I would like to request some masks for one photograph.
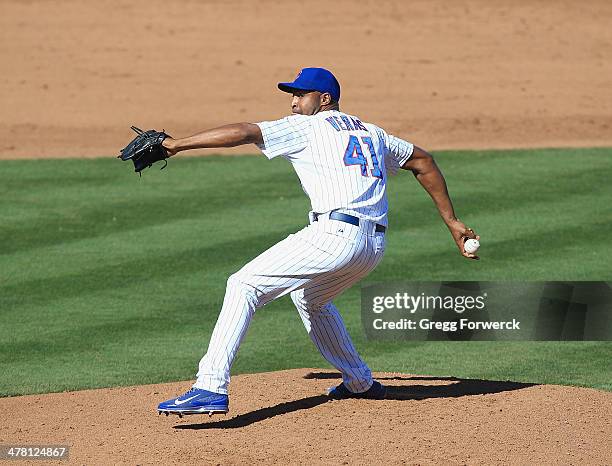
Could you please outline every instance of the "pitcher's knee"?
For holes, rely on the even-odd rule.
[[[301,290],[291,293],[291,298],[295,306],[300,313],[311,314],[320,313],[323,309],[326,303],[321,303],[314,301],[309,300],[305,298],[304,294],[300,292]]]
[[[255,286],[250,283],[250,277],[246,274],[240,272],[240,271],[233,274],[228,277],[226,289],[226,294],[236,295],[237,294],[242,296],[255,306],[259,306],[259,297]]]
[[[303,290],[296,290],[290,293],[290,297],[298,310],[301,311],[306,309],[306,302],[303,298]]]

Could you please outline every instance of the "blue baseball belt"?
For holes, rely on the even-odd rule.
[[[335,211],[334,211],[329,214],[329,219],[336,220],[351,224],[357,226],[360,224],[360,220],[358,217],[351,215]],[[386,232],[386,227],[380,224],[376,224],[375,231],[378,232]],[[318,218],[320,214],[314,213],[314,221],[318,221]]]

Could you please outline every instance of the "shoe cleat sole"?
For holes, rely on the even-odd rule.
[[[219,409],[215,408],[216,409],[206,408],[197,408],[199,409],[185,410],[161,410],[157,412],[161,415],[162,413],[167,416],[171,414],[176,414],[181,418],[186,415],[208,414],[210,418],[213,414],[227,414],[228,410]]]

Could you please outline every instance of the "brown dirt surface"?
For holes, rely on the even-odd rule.
[[[79,464],[488,464],[610,464],[612,431],[612,394],[592,389],[400,374],[378,373],[376,377],[389,387],[388,400],[330,400],[323,395],[328,387],[340,383],[338,374],[314,369],[297,369],[277,372],[234,376],[230,392],[230,414],[223,416],[192,415],[183,418],[158,416],[155,411],[157,403],[182,393],[191,386],[189,382],[16,397],[0,399],[3,421],[0,427],[1,444],[70,444],[70,463]]]
[[[274,119],[289,113],[289,97],[276,89],[277,81],[291,80],[301,67],[321,65],[333,69],[343,86],[342,108],[428,149],[557,146],[611,146],[612,138],[612,1],[542,0],[491,2],[486,0],[336,1],[179,1],[144,0],[116,1],[3,0],[0,18],[0,103],[0,158],[109,156],[132,139],[129,125],[162,129],[177,137],[229,122]],[[257,153],[254,145],[229,151]]]

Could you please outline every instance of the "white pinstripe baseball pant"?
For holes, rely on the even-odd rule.
[[[342,373],[344,383],[352,392],[363,392],[372,385],[371,371],[356,351],[339,313],[331,300],[373,270],[383,257],[385,242],[384,233],[375,233],[373,222],[362,221],[360,227],[323,217],[296,233],[290,235],[245,265],[241,270],[229,277],[223,305],[209,343],[208,351],[200,361],[197,381],[193,386],[226,395],[229,382],[231,366],[240,344],[247,331],[255,310],[275,299],[289,293],[312,340],[325,359]]]

